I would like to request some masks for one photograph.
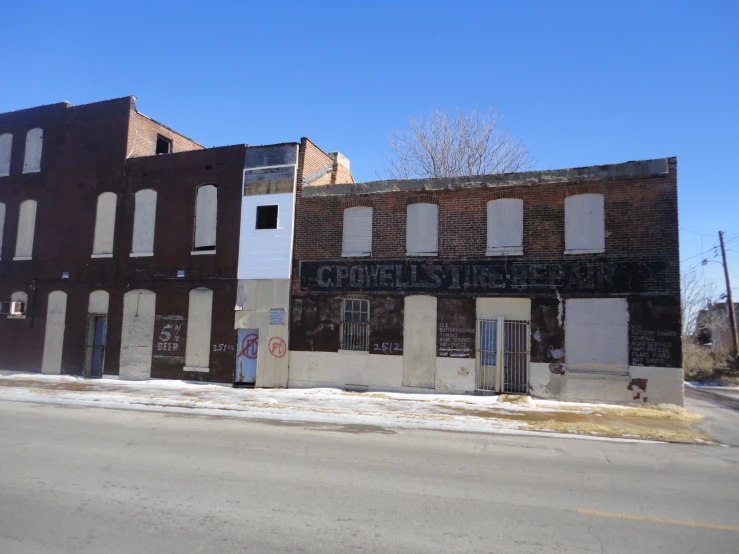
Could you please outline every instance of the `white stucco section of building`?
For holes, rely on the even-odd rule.
[[[290,279],[266,279],[264,280],[239,280],[237,296],[241,303],[240,309],[235,311],[235,329],[259,329],[259,339],[257,355],[256,387],[285,387],[288,383],[288,368],[291,353],[287,349],[289,337],[289,317]],[[270,319],[271,309],[284,310],[285,315],[284,324],[271,324]]]
[[[243,196],[242,201],[238,275],[238,279],[290,279],[294,214],[294,193],[289,193]],[[271,206],[278,205],[277,229],[256,229],[258,206]]]

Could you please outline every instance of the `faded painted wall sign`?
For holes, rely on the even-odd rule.
[[[631,324],[631,364],[635,366],[670,367],[673,358],[672,349],[674,341],[680,337],[678,331],[659,331],[646,329],[644,326]]]
[[[455,263],[437,261],[421,262],[402,260],[372,263],[341,261],[333,262],[300,262],[300,278],[301,290],[320,291],[395,291],[399,290],[453,292],[494,292],[506,290],[535,291],[539,290],[586,291],[613,293],[643,292],[648,291],[662,292],[668,289],[666,274],[667,264],[661,261],[645,262],[590,262],[544,263],[512,262],[504,260],[485,260]]]
[[[155,315],[154,344],[152,358],[158,362],[172,364],[184,364],[185,360],[186,329],[187,325],[185,316],[171,315]]]
[[[475,342],[476,310],[475,299],[467,297],[440,297],[437,304],[437,357],[470,358],[475,358]]]

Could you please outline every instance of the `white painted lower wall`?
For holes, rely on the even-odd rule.
[[[436,358],[436,370],[435,389],[409,386],[403,386],[403,356],[376,355],[365,353],[345,351],[335,352],[316,352],[290,351],[289,387],[295,388],[360,386],[372,390],[439,393],[470,393],[474,391],[475,359],[443,358]]]
[[[564,375],[550,372],[549,363],[532,363],[530,377],[531,393],[534,397],[560,400],[619,403],[638,403],[683,405],[683,368],[666,368],[629,366],[627,375],[618,375],[594,372],[584,373],[565,371]]]
[[[345,351],[335,352],[316,352],[290,351],[290,362],[288,386],[295,388],[360,386],[372,390],[458,394],[472,394],[475,389],[475,359],[451,358],[436,358],[436,370],[435,389],[403,386],[403,358],[399,356],[389,356]],[[619,403],[638,403],[683,405],[683,372],[681,368],[629,367],[628,375],[566,372],[564,376],[552,373],[547,363],[531,363],[531,395],[538,398],[568,401]],[[645,384],[646,390],[640,387]]]

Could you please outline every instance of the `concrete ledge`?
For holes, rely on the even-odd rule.
[[[312,197],[377,193],[400,191],[433,190],[452,190],[475,187],[492,187],[557,183],[572,183],[586,181],[596,181],[609,179],[626,180],[646,179],[666,175],[669,170],[669,158],[664,158],[605,165],[545,171],[534,171],[493,175],[485,175],[458,177],[452,178],[389,180],[350,184],[323,185],[314,187],[310,186],[303,187],[302,197]]]

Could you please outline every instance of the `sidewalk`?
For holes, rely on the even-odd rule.
[[[690,392],[698,396],[708,399],[735,410],[739,410],[739,387],[714,386],[702,385],[698,383],[689,383],[685,382],[685,389],[686,393]]]
[[[373,427],[379,429],[396,427],[486,433],[555,435],[597,440],[612,439],[669,441],[693,443],[712,443],[711,439],[693,427],[702,417],[677,408],[647,408],[548,401],[508,395],[486,396],[348,392],[336,389],[235,389],[227,385],[205,384],[169,380],[125,381],[114,379],[91,380],[72,377],[0,372],[0,400],[66,404],[82,406],[176,412],[189,414]]]

